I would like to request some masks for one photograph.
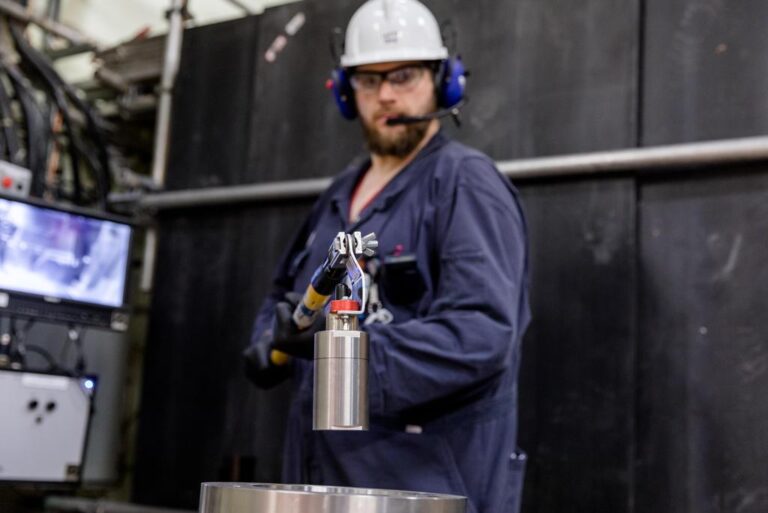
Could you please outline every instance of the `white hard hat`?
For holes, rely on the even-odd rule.
[[[348,67],[385,62],[406,61],[426,61],[448,59],[448,51],[443,43],[439,26],[433,14],[422,4],[416,0],[369,0],[355,12],[347,27],[344,53],[341,58],[341,66]]]

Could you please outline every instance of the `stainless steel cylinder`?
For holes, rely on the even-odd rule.
[[[290,485],[235,483],[202,483],[199,513],[466,513],[466,498],[460,496],[401,491],[306,485]]]
[[[326,330],[315,334],[313,430],[367,430],[369,425],[368,414],[368,335],[358,329],[358,322],[356,316],[331,313],[327,316]]]

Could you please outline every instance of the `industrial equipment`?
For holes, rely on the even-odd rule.
[[[304,329],[310,326],[321,309],[326,305],[337,286],[346,280],[349,281],[349,289],[355,294],[357,283],[361,286],[361,300],[365,302],[365,283],[362,271],[357,263],[357,259],[367,256],[373,256],[378,245],[375,234],[371,233],[363,237],[359,231],[348,235],[339,231],[330,246],[326,260],[315,272],[305,292],[301,302],[297,306],[294,312],[293,321],[299,329]]]
[[[374,256],[378,243],[373,232],[363,237],[359,231],[349,234],[339,232],[330,247],[327,259],[314,274],[301,302],[297,306],[294,312],[293,321],[299,329],[309,327],[335,290],[336,299],[331,302],[330,310],[326,318],[326,330],[317,332],[314,337],[314,363],[313,430],[368,430],[368,334],[360,330],[357,316],[365,311],[366,293],[366,280],[357,258],[365,256]]]
[[[37,200],[0,196],[0,314],[37,319],[45,319],[76,325],[92,325],[123,331],[127,328],[127,278],[133,227],[124,219],[83,209],[55,207]]]
[[[358,260],[364,256],[373,256],[378,245],[375,234],[371,233],[363,237],[359,231],[349,234],[339,232],[330,245],[327,258],[315,272],[301,300],[296,306],[290,320],[285,316],[276,329],[275,340],[278,341],[310,327],[334,293],[335,297],[326,318],[325,330],[314,333],[314,364],[315,368],[313,430],[368,430],[368,335],[360,330],[357,316],[364,312],[367,293],[366,277]],[[274,349],[269,357],[273,365],[282,365],[289,361],[288,356]]]
[[[360,330],[356,311],[360,309],[360,304],[354,300],[332,300],[330,312],[326,318],[326,330],[315,333],[314,370],[313,422],[313,430],[367,430],[369,426],[368,411],[368,334]]]
[[[95,376],[73,377],[55,374],[9,370],[0,370],[0,481],[46,483],[61,483],[80,482],[92,404],[97,383]]]

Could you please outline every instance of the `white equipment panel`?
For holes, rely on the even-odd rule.
[[[47,374],[5,370],[0,370],[0,481],[55,483],[80,481],[95,383],[94,378],[84,377],[77,378]]]

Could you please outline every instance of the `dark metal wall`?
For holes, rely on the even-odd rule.
[[[484,0],[470,2],[454,0],[427,2],[440,20],[450,20],[457,33],[457,47],[471,73],[465,125],[457,135],[466,143],[481,149],[496,159],[505,159],[621,148],[635,145],[639,0],[581,0],[576,8],[571,0]]]
[[[525,340],[521,385],[521,444],[530,454],[523,510],[529,513],[611,511],[633,513],[762,512],[768,510],[768,444],[762,427],[768,424],[768,348],[763,296],[766,284],[768,172],[759,167],[701,172],[674,179],[617,177],[519,183],[530,226],[534,321]],[[765,2],[704,0],[525,0],[427,1],[441,20],[451,18],[459,36],[458,45],[473,74],[464,128],[451,133],[500,160],[514,158],[761,134],[768,125],[767,68],[768,37],[759,20],[768,19]],[[269,283],[271,269],[309,205],[308,201],[169,212],[160,217],[161,239],[147,353],[134,498],[148,504],[195,508],[200,481],[219,479],[277,481],[285,408],[290,392],[286,387],[267,393],[251,388],[242,376],[238,354],[247,343],[252,317]],[[359,2],[307,0],[267,11],[264,15],[187,32],[175,109],[169,175],[172,189],[333,175],[361,148],[357,125],[341,121],[323,85],[330,66],[325,39],[332,26],[343,26]],[[306,24],[271,64],[262,54],[289,19],[300,10],[307,16]]]
[[[288,204],[173,212],[158,218],[160,239],[146,354],[133,497],[141,503],[195,508],[201,480],[240,480],[273,482],[279,479],[279,462],[289,389],[286,385],[268,393],[255,389],[245,379],[239,354],[248,342],[253,315],[270,283],[273,266],[291,237],[291,227],[301,222],[310,204]],[[256,113],[253,108],[260,18],[247,19],[191,30],[185,35],[182,63],[175,102],[168,182],[170,188],[192,188],[254,182],[262,179],[261,170],[250,162],[251,145],[259,138],[250,128]]]
[[[524,503],[527,511],[556,512],[567,506],[569,511],[624,511],[632,492],[631,469],[632,465],[634,382],[633,375],[635,343],[634,323],[636,278],[635,215],[635,191],[632,179],[607,180],[525,185],[522,191],[529,223],[533,288],[531,294],[534,319],[525,338],[521,376],[520,445],[530,453]]]
[[[643,180],[638,182],[638,307],[637,394],[635,466],[636,482],[634,511],[709,512],[768,512],[768,440],[764,426],[768,425],[768,400],[763,392],[768,384],[768,331],[764,293],[768,284],[766,230],[768,222],[768,169],[764,165],[738,169],[726,167],[713,175],[694,174],[678,180]],[[768,3],[761,1],[645,0],[641,142],[648,145],[760,135],[768,132],[768,61],[760,57],[768,53],[768,32],[760,21],[768,18]]]
[[[765,101],[768,84],[768,61],[764,57],[768,44],[768,33],[763,22],[768,18],[768,3],[761,0],[743,0],[735,3],[722,0],[644,0],[645,8],[643,75],[643,144],[651,145],[766,134],[768,130],[768,106]]]
[[[731,170],[717,177],[693,176],[688,180],[643,182],[639,206],[639,235],[641,271],[639,330],[642,345],[638,355],[638,430],[637,465],[639,489],[637,496],[638,511],[726,512],[733,511],[768,511],[768,398],[768,352],[765,292],[768,288],[768,270],[765,265],[768,254],[768,170],[764,166],[750,172]]]

